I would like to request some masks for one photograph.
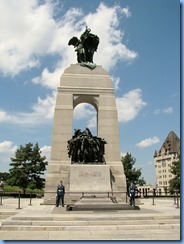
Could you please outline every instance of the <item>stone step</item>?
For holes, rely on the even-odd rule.
[[[78,201],[72,204],[72,203],[67,205],[67,210],[70,211],[85,211],[102,210],[132,210],[132,207],[127,203],[117,203],[116,199],[115,198],[103,197],[83,197]],[[138,205],[135,209],[139,209]]]
[[[0,215],[0,219],[5,219],[11,216],[12,215],[8,215],[2,214],[4,215]]]
[[[168,215],[142,216],[137,215],[129,216],[118,215],[115,213],[106,214],[101,214],[103,215],[95,214],[61,214],[63,215],[58,214],[50,216],[19,216],[13,216],[9,219],[19,221],[19,220],[38,221],[80,221],[78,220],[85,221],[89,221],[91,220],[96,221],[103,220],[108,221],[106,220],[115,221],[121,220],[125,221],[129,221],[133,220],[134,221],[139,220],[137,221],[148,220],[157,220],[161,221],[174,220],[180,220],[180,216],[176,215],[171,215],[173,216]]]
[[[99,211],[116,210],[132,210],[132,207],[128,205],[120,204],[99,204],[97,205],[96,203],[86,204],[81,204],[79,203],[75,205],[68,205],[67,210],[70,211]],[[139,207],[136,207],[137,210],[139,210]]]
[[[0,217],[1,221],[3,219],[9,218],[9,217],[14,215],[18,213],[16,212],[0,212]]]
[[[100,240],[104,242],[109,240],[110,241],[114,240],[115,241],[128,241],[133,241],[137,242],[144,241],[156,241],[160,240],[166,241],[166,240],[170,241],[172,240],[176,242],[180,241],[181,243],[180,236],[180,229],[154,229],[146,232],[143,228],[139,230],[135,230],[131,234],[131,230],[116,230],[108,231],[110,230],[94,231],[82,231],[84,232],[76,231],[50,231],[48,232],[44,230],[40,231],[34,231],[34,235],[32,231],[9,231],[5,230],[0,232],[1,240],[18,240],[43,241],[43,240],[50,241],[79,241],[100,241]]]
[[[0,212],[0,216],[7,215],[12,215],[18,213],[14,211],[10,212],[11,211],[2,211],[4,212]]]
[[[176,229],[176,230],[180,229],[180,224],[153,224],[149,225],[145,224],[147,225],[117,225],[119,226],[113,225],[102,226],[97,225],[91,226],[48,226],[16,226],[12,225],[4,226],[0,226],[0,230],[17,231],[62,231],[94,231],[115,230],[132,230],[130,231],[136,230],[140,230],[145,229],[143,230],[164,229],[172,229],[170,230]]]
[[[98,198],[94,197],[95,198],[89,197],[90,198],[87,197],[83,197],[85,198],[81,198],[80,201],[81,202],[87,203],[85,202],[89,203],[87,202],[95,202],[99,204],[105,202],[107,202],[112,203],[112,202],[111,198],[107,198],[103,197],[99,198],[101,197]]]
[[[119,225],[123,226],[124,225],[151,225],[155,224],[159,225],[172,224],[178,224],[181,222],[177,219],[169,219],[162,221],[164,220],[153,220],[155,219],[145,220],[112,220],[106,219],[108,220],[79,220],[75,221],[69,220],[62,220],[55,221],[57,220],[51,221],[44,221],[36,220],[38,221],[30,220],[5,220],[2,222],[2,226],[13,226],[11,225],[18,226],[95,226],[102,226],[115,225],[113,226]]]

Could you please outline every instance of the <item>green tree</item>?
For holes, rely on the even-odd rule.
[[[4,181],[5,182],[6,182],[9,176],[9,173],[7,172],[0,172],[0,180]]]
[[[146,184],[146,180],[145,182],[144,177],[142,177],[138,179],[137,184],[140,186],[144,186],[142,185]]]
[[[128,186],[129,188],[131,182],[135,182],[137,184],[141,185],[146,184],[146,183],[143,177],[141,178],[140,179],[141,175],[141,167],[140,169],[136,169],[134,166],[134,165],[136,161],[136,159],[130,154],[132,153],[128,153],[123,157],[122,157],[121,161],[124,167],[124,172],[126,177],[127,187],[128,190]]]
[[[171,168],[170,167],[170,172],[174,175],[174,179],[173,177],[169,182],[169,190],[171,193],[175,193],[173,192],[176,191],[180,192],[180,160],[173,162]]]
[[[26,188],[37,189],[42,189],[44,186],[45,179],[41,178],[40,175],[43,175],[45,170],[48,163],[45,156],[41,156],[41,151],[37,142],[34,146],[32,143],[29,143],[24,146],[20,146],[20,148],[16,150],[15,154],[15,158],[11,158],[12,163],[10,163],[11,169],[9,170],[10,174],[7,183],[11,185],[18,186],[22,189],[24,194],[25,194]]]

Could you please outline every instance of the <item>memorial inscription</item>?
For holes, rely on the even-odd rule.
[[[93,177],[93,178],[97,177],[101,177],[102,175],[100,171],[95,171],[89,172],[83,171],[79,171],[79,177]]]

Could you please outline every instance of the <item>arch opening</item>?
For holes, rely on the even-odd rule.
[[[97,111],[95,107],[88,103],[79,103],[74,107],[73,114],[73,132],[75,128],[76,129],[80,129],[82,131],[83,131],[87,128],[89,128],[89,129],[93,135],[93,136],[97,136],[98,132],[97,131]]]

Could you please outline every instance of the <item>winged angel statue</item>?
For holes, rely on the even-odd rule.
[[[93,56],[95,51],[97,51],[97,49],[99,42],[99,38],[98,36],[91,33],[91,29],[86,26],[86,30],[84,32],[80,37],[80,39],[74,36],[69,40],[68,45],[73,45],[77,54],[77,62],[81,64],[79,65],[86,66],[93,69],[94,68],[96,67],[96,64],[93,63]]]

